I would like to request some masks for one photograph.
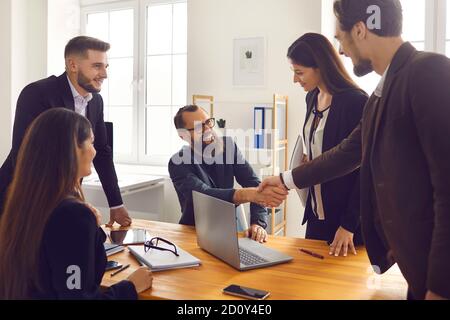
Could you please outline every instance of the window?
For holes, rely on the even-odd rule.
[[[147,23],[146,30],[147,34],[146,53],[145,63],[146,67],[146,80],[145,105],[145,113],[143,125],[146,129],[143,158],[159,160],[163,163],[165,157],[174,153],[179,149],[182,143],[174,127],[172,119],[180,107],[185,104],[187,93],[187,34],[186,30],[187,22],[187,3],[177,3],[175,4],[151,5],[146,7]]]
[[[115,159],[120,162],[158,165],[167,163],[169,157],[179,149],[182,143],[174,128],[172,119],[178,108],[186,104],[187,92],[187,5],[185,1],[168,1],[155,3],[154,0],[143,0],[139,1],[120,1],[115,3],[83,7],[82,24],[84,33],[111,43],[111,49],[108,54],[110,67],[108,73],[108,79],[104,83],[101,94],[105,105],[105,120],[114,123],[114,144]]]
[[[425,38],[426,26],[425,22],[426,16],[426,0],[401,0],[403,11],[403,39],[410,42],[415,46],[417,50],[423,51],[425,48]]]
[[[439,19],[439,12],[440,0],[400,0],[403,8],[403,39],[410,42],[419,50],[424,50],[441,52],[439,41],[445,40],[438,36],[437,43],[435,39],[436,29],[435,24],[443,23]],[[344,58],[344,64],[355,80],[366,92],[370,94],[374,91],[380,80],[380,76],[374,72],[361,78],[354,76],[353,69],[353,64],[349,58]],[[450,55],[450,21],[447,24],[447,39],[446,43],[447,51],[447,55]],[[447,6],[447,20],[450,19],[449,6]],[[449,4],[450,0],[444,0]]]

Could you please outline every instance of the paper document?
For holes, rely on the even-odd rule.
[[[290,170],[292,170],[300,166],[301,165],[304,153],[303,150],[303,139],[302,135],[299,135],[297,139],[293,154],[291,158],[290,166]],[[301,201],[303,206],[305,207],[307,201],[309,188],[304,188],[306,189],[296,189],[298,195]]]

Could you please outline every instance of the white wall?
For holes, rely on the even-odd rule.
[[[16,101],[21,90],[27,83],[39,78],[45,74],[46,66],[46,10],[47,12],[46,0],[2,0],[0,3],[0,36],[2,45],[2,49],[0,54],[1,72],[1,76],[0,95],[3,102],[0,119],[0,163],[6,158],[11,146],[12,118],[13,120]]]
[[[26,42],[27,74],[27,82],[30,82],[38,80],[46,76],[47,68],[47,56],[48,34],[47,22],[48,20],[48,0],[26,0],[27,5],[26,14],[23,15],[25,19],[21,22],[27,25]]]
[[[64,57],[64,50],[68,41],[74,37],[80,35],[80,0],[48,0],[48,22],[47,26],[48,30],[47,37],[48,35],[47,48],[48,53],[47,60],[47,75],[59,75],[64,72],[65,68]]]
[[[322,12],[321,33],[326,36],[331,40],[329,41],[333,41],[335,34],[336,19],[334,13],[333,6],[334,0],[322,0]]]
[[[12,3],[12,45],[11,43],[12,57],[11,66],[13,71],[11,79],[12,89],[12,100],[13,110],[15,110],[15,105],[17,98],[24,86],[33,81],[40,79],[46,75],[47,61],[47,28],[46,24],[47,18],[47,0],[14,0]]]
[[[288,95],[290,99],[289,120],[289,155],[291,153],[305,115],[305,95],[301,88],[292,83],[293,76],[286,58],[287,50],[293,41],[306,32],[321,32],[321,1],[297,0],[188,0],[188,95],[197,94],[213,95],[218,102],[215,109],[215,117],[227,119],[227,127],[248,129],[253,128],[253,107],[255,103],[271,102],[273,93]],[[233,38],[264,36],[267,41],[267,61],[266,84],[264,88],[254,89],[232,88],[233,66]],[[303,236],[304,230],[300,226],[300,219],[303,214],[303,209],[296,195],[292,194],[288,200],[288,236]]]
[[[0,162],[2,162],[8,155],[10,147],[9,148],[11,137],[11,112],[12,114],[11,105],[11,57],[12,53],[11,49],[12,33],[11,35],[12,23],[12,9],[11,0],[2,0],[0,3],[0,43],[2,43],[2,48],[0,51],[0,95],[2,103],[0,117]]]

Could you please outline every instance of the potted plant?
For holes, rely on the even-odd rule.
[[[218,119],[220,120],[217,120],[217,124],[219,128],[224,129],[226,124],[226,120],[222,119]]]

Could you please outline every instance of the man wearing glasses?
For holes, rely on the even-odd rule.
[[[169,172],[179,199],[182,211],[180,224],[189,225],[195,225],[193,206],[192,191],[197,191],[222,200],[239,205],[250,202],[250,215],[251,225],[247,232],[248,236],[257,241],[262,242],[266,241],[267,213],[266,207],[278,207],[287,195],[287,191],[279,187],[268,188],[260,193],[256,192],[260,181],[231,138],[218,138],[213,129],[216,121],[209,116],[205,110],[194,105],[190,105],[180,109],[174,117],[174,123],[180,138],[189,143],[189,146],[185,146],[169,160]],[[234,178],[244,188],[234,189]]]

